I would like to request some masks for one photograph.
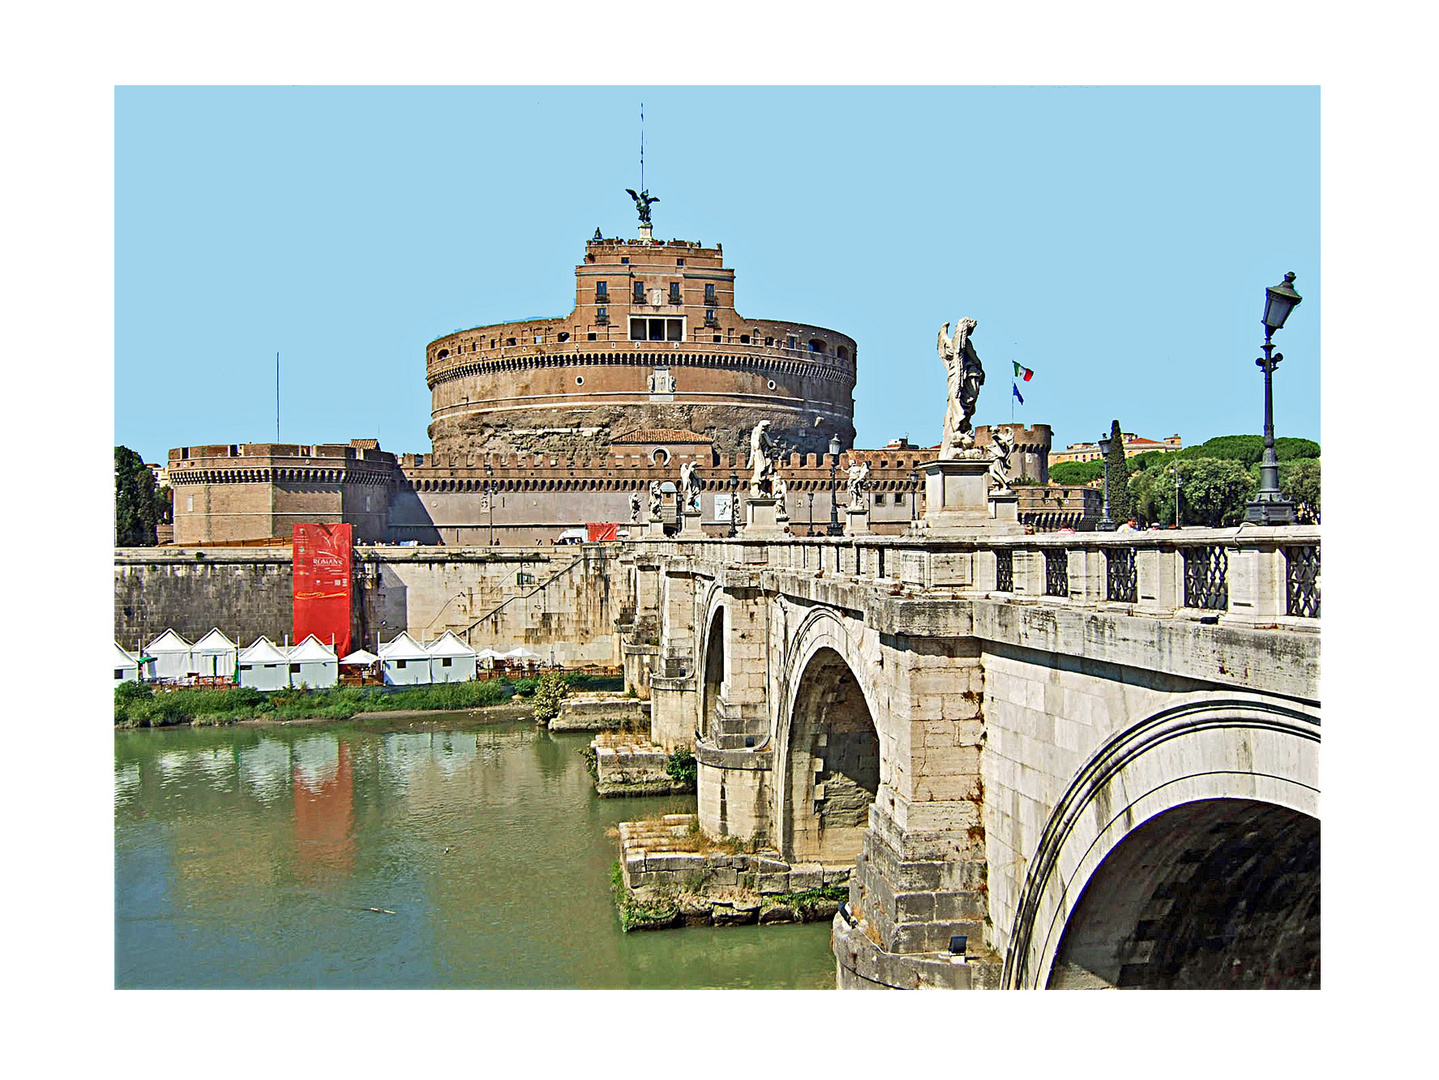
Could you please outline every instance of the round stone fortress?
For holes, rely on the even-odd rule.
[[[853,338],[805,323],[744,318],[734,308],[734,271],[723,266],[722,249],[685,241],[602,239],[596,234],[576,271],[576,305],[569,315],[484,326],[443,336],[427,346],[427,382],[432,394],[430,437],[440,460],[480,451],[571,454],[604,450],[614,438],[636,428],[680,430],[705,435],[719,452],[747,450],[749,434],[759,420],[770,419],[770,435],[781,451],[823,453],[835,435],[844,450],[854,445],[853,392],[856,381],[856,347]]]

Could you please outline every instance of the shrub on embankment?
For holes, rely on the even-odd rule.
[[[539,679],[504,680],[496,679],[472,682],[431,684],[399,688],[367,687],[340,687],[329,689],[292,689],[263,692],[247,687],[188,687],[160,690],[142,683],[124,682],[114,690],[114,723],[124,727],[157,727],[188,723],[194,725],[225,724],[252,718],[290,719],[347,719],[361,712],[389,710],[451,711],[505,703],[513,697],[532,695]],[[561,676],[568,685],[591,687],[606,677],[577,674]]]

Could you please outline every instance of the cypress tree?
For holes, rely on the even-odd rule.
[[[1129,471],[1123,443],[1123,436],[1118,419],[1112,421],[1110,437],[1111,443],[1109,454],[1106,459],[1109,475],[1109,498],[1111,518],[1118,522],[1125,522],[1132,515],[1128,487],[1128,479]]]
[[[156,530],[157,513],[155,484],[153,475],[136,452],[126,447],[116,446],[114,450],[115,484],[115,542],[117,546],[153,546],[157,543]]]

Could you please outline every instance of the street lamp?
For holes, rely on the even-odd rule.
[[[909,477],[909,481],[911,486],[911,519],[912,525],[917,519],[917,494],[919,481],[917,470],[912,470]]]
[[[1110,469],[1109,454],[1113,443],[1109,434],[1104,434],[1098,440],[1098,447],[1103,459],[1103,507],[1101,520],[1096,526],[1096,531],[1114,531],[1117,525],[1110,517],[1109,489]]]
[[[838,456],[842,447],[837,434],[831,437],[828,448],[831,459],[831,497],[829,535],[834,536],[840,535],[840,530],[837,512],[837,483],[836,479]]]
[[[495,547],[493,491],[493,467],[491,459],[487,456],[485,464],[486,474],[486,490],[489,513],[489,547]]]
[[[740,518],[739,509],[739,500],[738,495],[739,479],[736,473],[732,472],[729,482],[731,493],[731,525],[729,535],[732,536],[736,535]]]
[[[1176,529],[1181,526],[1181,508],[1180,493],[1182,482],[1182,477],[1176,465],[1167,471],[1174,477],[1176,490],[1175,495],[1176,516],[1175,525]]]
[[[1265,383],[1264,446],[1260,466],[1260,488],[1255,499],[1246,505],[1245,522],[1267,525],[1293,524],[1296,520],[1293,503],[1281,494],[1278,484],[1278,464],[1274,446],[1272,390],[1272,374],[1284,355],[1272,351],[1272,334],[1283,326],[1289,314],[1303,299],[1291,288],[1296,276],[1289,271],[1281,284],[1266,289],[1266,303],[1263,320],[1266,332],[1263,357],[1256,360],[1256,364],[1264,371]]]
[[[814,522],[813,517],[813,505],[815,493],[812,487],[808,494],[808,524],[807,535],[812,536],[814,532],[813,526]]]

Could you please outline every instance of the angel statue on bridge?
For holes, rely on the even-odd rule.
[[[773,445],[767,433],[770,421],[766,419],[759,422],[752,431],[750,443],[750,454],[748,466],[751,470],[750,495],[751,499],[773,497],[774,491],[775,467],[772,457]]]
[[[660,482],[652,480],[649,485],[649,513],[651,521],[659,521],[662,516],[663,497]]]
[[[969,338],[977,326],[977,321],[970,318],[959,319],[953,335],[949,335],[949,322],[944,323],[938,336],[938,350],[947,372],[948,403],[945,415],[939,460],[951,460],[961,456],[961,452],[971,450],[974,444],[974,431],[971,420],[985,376],[981,362]]]
[[[857,508],[861,505],[865,494],[869,490],[870,466],[868,461],[853,462],[848,466],[847,485],[850,505]]]
[[[695,511],[700,509],[700,495],[701,487],[697,472],[696,462],[688,461],[681,465],[680,472],[681,504],[682,508],[687,511]]]
[[[629,519],[630,523],[639,523],[641,508],[641,499],[638,491],[631,491],[629,499]]]
[[[997,494],[1010,494],[1012,490],[1008,483],[1008,475],[1010,464],[1010,458],[1014,443],[1012,430],[1005,428],[997,428],[992,432],[989,452],[991,459],[989,474]]]

